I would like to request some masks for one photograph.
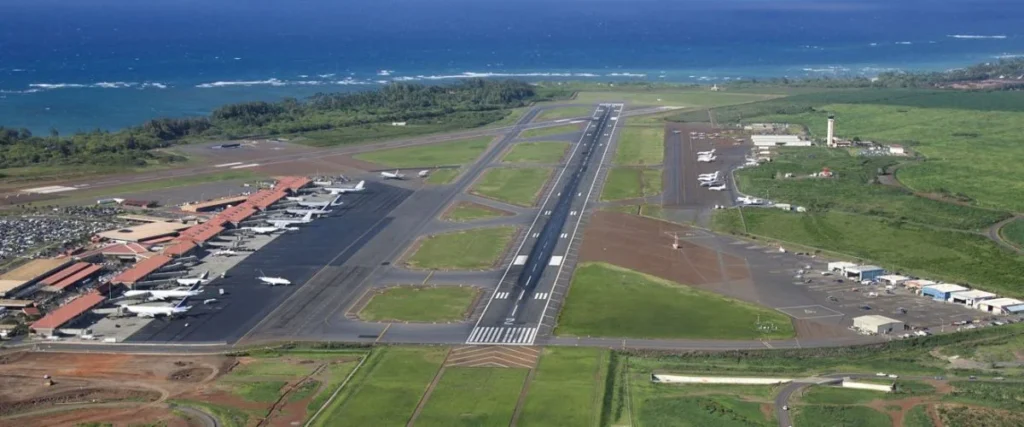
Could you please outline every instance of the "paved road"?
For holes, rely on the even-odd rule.
[[[573,225],[578,224],[588,201],[609,141],[613,138],[609,129],[619,118],[623,105],[602,104],[595,112],[595,118],[587,127],[551,187],[525,237],[513,256],[497,288],[490,298],[466,342],[470,344],[504,344],[533,345],[552,298],[554,286],[563,269],[575,232]]]

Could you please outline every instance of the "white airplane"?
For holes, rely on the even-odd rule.
[[[331,212],[331,210],[323,209],[324,208],[316,209],[299,209],[291,208],[284,211],[287,213],[293,215],[305,215],[310,214],[318,216],[327,214]],[[328,201],[324,203],[329,203]]]
[[[700,176],[698,177],[698,181],[705,182],[713,181],[717,181],[720,177],[718,175],[714,175],[712,176]]]
[[[230,256],[239,255],[240,253],[236,251],[229,249],[217,249],[219,250],[215,250],[210,253],[211,256]]]
[[[185,305],[187,298],[186,298],[172,306],[139,306],[125,305],[121,306],[123,309],[140,317],[156,317],[162,315],[170,317],[173,316],[183,314],[190,310],[193,307]]]
[[[287,201],[298,202],[302,202],[306,199],[303,197],[298,196],[294,197],[291,196],[287,197],[286,198]]]
[[[195,286],[204,284],[210,281],[206,278],[208,278],[208,271],[204,271],[203,274],[196,278],[180,278],[174,279],[179,285],[188,286]]]
[[[701,178],[709,178],[718,177],[720,173],[720,171],[715,171],[717,172],[711,173],[699,174],[698,177]]]
[[[124,293],[124,297],[139,297],[146,296],[148,301],[162,301],[168,299],[186,298],[196,296],[203,292],[198,289],[202,284],[198,283],[186,288],[183,287],[169,290],[131,290]]]
[[[708,189],[712,191],[723,191],[727,188],[725,184],[718,184],[720,185],[710,186]]]
[[[737,200],[738,202],[749,205],[759,205],[764,203],[764,201],[760,199],[747,196],[742,196],[744,197],[738,197]]]
[[[697,155],[700,156],[706,156],[715,154],[716,150],[717,149],[713,149],[709,151],[699,152],[697,152]]]
[[[296,219],[288,218],[264,219],[267,223],[279,228],[283,228],[289,226],[289,225],[304,224],[312,222],[313,213],[307,213],[301,218]]]
[[[724,184],[720,181],[714,180],[710,180],[706,181],[700,181],[699,184],[702,187],[708,187],[720,185]]]
[[[381,172],[381,177],[385,179],[397,179],[399,180],[404,179],[405,175],[400,173],[397,169],[395,172]]]
[[[332,203],[330,201],[318,202],[309,202],[299,201],[297,204],[298,206],[308,208],[323,208],[328,206]]]
[[[716,160],[717,158],[716,156],[710,155],[712,156],[698,157],[697,161],[700,162],[710,163]]]
[[[324,187],[324,191],[326,191],[333,195],[360,192],[365,189],[365,181],[363,180],[353,186],[339,187]]]
[[[285,285],[286,286],[292,284],[289,280],[279,277],[271,277],[267,276],[260,270],[260,276],[256,277],[260,281],[271,286]]]
[[[273,226],[268,226],[266,227],[245,227],[244,230],[252,231],[256,234],[264,234],[264,235],[273,233],[279,231],[283,231],[287,229],[285,228]]]

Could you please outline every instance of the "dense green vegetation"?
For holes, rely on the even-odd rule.
[[[662,169],[649,169],[622,167],[617,167],[610,170],[601,195],[601,201],[620,200],[652,196],[662,192]]]
[[[1002,238],[1020,248],[1024,249],[1024,219],[1017,219],[1004,225],[999,231]]]
[[[950,384],[955,388],[950,394],[946,396],[947,400],[974,405],[1014,411],[1020,413],[1024,410],[1024,388],[1016,383],[977,382],[969,381],[957,381]]]
[[[912,222],[939,227],[970,230],[983,228],[1008,217],[1009,213],[978,208],[916,196],[902,188],[879,183],[877,177],[880,170],[884,170],[899,162],[899,157],[852,157],[848,151],[816,147],[780,149],[771,162],[738,171],[736,175],[738,186],[744,193],[800,205],[814,211],[826,211],[832,209],[881,217],[901,222]],[[826,168],[835,175],[831,178],[816,178],[809,176]]]
[[[442,217],[443,220],[458,222],[463,222],[511,215],[511,213],[505,211],[501,211],[490,207],[469,202],[459,202],[448,209]]]
[[[928,414],[926,405],[917,405],[909,410],[904,417],[903,424],[904,427],[934,427],[934,423]]]
[[[729,298],[710,292],[696,289],[607,264],[590,263],[580,265],[575,271],[567,300],[560,316],[556,333],[561,335],[582,336],[649,338],[734,339],[789,338],[795,334],[790,318],[778,312]]]
[[[598,425],[605,387],[605,376],[607,372],[609,351],[601,349],[558,347],[545,347],[532,381],[517,425],[525,427],[568,426],[589,426]]]
[[[586,90],[578,93],[575,102],[579,102],[591,104],[600,102],[621,101],[634,106],[668,106],[691,107],[711,107],[752,102],[773,98],[778,95],[757,94],[733,92],[712,92],[706,86],[684,87],[658,87],[642,88],[638,86],[628,88],[618,88],[621,90],[610,90],[606,88],[599,90]]]
[[[715,228],[721,231],[739,234],[745,233],[844,254],[870,261],[891,271],[899,271],[933,279],[968,284],[1007,296],[1019,296],[1024,295],[1019,279],[1024,273],[1024,257],[1005,250],[982,235],[941,229],[876,219],[865,216],[832,212],[821,214],[801,214],[772,209],[755,208],[718,211],[715,217]]]
[[[561,160],[570,144],[563,142],[521,142],[513,145],[511,149],[504,157],[502,161],[508,163],[557,163]]]
[[[524,206],[533,206],[553,171],[545,168],[492,168],[485,173],[471,189],[472,193],[515,205]]]
[[[45,164],[143,165],[153,162],[165,162],[179,160],[173,156],[151,150],[191,140],[217,138],[234,138],[257,135],[283,135],[344,129],[364,129],[350,135],[313,135],[312,139],[319,145],[355,142],[345,136],[366,137],[366,130],[382,125],[396,128],[394,132],[410,132],[389,124],[394,121],[404,121],[411,127],[423,127],[427,131],[447,130],[453,127],[474,127],[501,120],[507,115],[507,109],[522,106],[529,102],[542,99],[534,87],[523,81],[464,80],[452,85],[436,86],[396,83],[385,86],[378,90],[343,93],[321,93],[302,101],[290,98],[277,102],[250,102],[226,105],[215,110],[207,117],[174,119],[164,118],[151,120],[141,125],[115,132],[95,131],[63,137],[54,132],[46,136],[34,136],[29,131],[0,128],[0,168]]]
[[[415,421],[415,425],[428,427],[479,426],[503,426],[509,423],[527,373],[526,369],[449,367],[445,369],[444,373]]]
[[[484,152],[491,142],[492,137],[475,138],[438,143],[412,146],[385,150],[373,151],[357,154],[353,157],[360,160],[379,164],[383,166],[399,168],[413,168],[456,165],[460,165],[472,162]]]
[[[941,426],[948,427],[1018,427],[1024,425],[1024,414],[1017,412],[1013,412],[1002,410],[995,410],[984,408],[955,405],[948,406],[939,406],[938,409],[939,416],[942,422]]]
[[[387,289],[373,296],[369,303],[358,313],[361,319],[373,321],[422,322],[449,322],[463,320],[471,304],[478,293],[477,288],[469,287],[448,286],[442,287],[421,287],[402,286]]]
[[[443,347],[392,347],[377,349],[371,354],[362,368],[354,375],[352,380],[323,413],[318,417],[313,425],[320,426],[350,425],[355,426],[391,426],[406,425],[425,390],[436,374],[447,353],[447,349]]]
[[[1017,58],[1011,58],[978,64],[964,68],[938,72],[909,73],[898,71],[884,72],[873,78],[861,77],[836,78],[832,77],[812,78],[804,79],[776,78],[746,81],[732,83],[727,87],[739,89],[762,86],[808,87],[819,88],[927,88],[944,87],[952,83],[975,82],[993,79],[1002,79],[1003,75],[1012,76],[1024,75],[1024,60]],[[1012,83],[1003,87],[1004,90],[1018,89],[1023,86],[1019,83]]]
[[[489,269],[497,262],[511,239],[515,229],[514,227],[492,227],[432,235],[425,238],[415,252],[405,261],[410,268],[438,270],[470,270]]]

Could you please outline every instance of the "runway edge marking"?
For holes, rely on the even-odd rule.
[[[600,177],[606,157],[611,146],[611,142],[616,136],[617,127],[620,121],[615,120],[603,153],[593,180],[584,202],[581,212],[585,212],[593,193],[595,187]],[[570,238],[566,250],[566,254],[571,249],[574,242],[584,216],[582,213],[577,217],[577,221]],[[537,328],[539,330],[542,325],[553,298],[548,298],[546,301],[540,317],[540,323]],[[552,294],[564,269],[564,263],[560,264],[553,283]],[[619,106],[618,116],[621,116],[626,107],[624,102],[619,104],[608,104],[613,108],[617,105]],[[532,345],[536,337],[535,335],[529,340]],[[566,292],[566,298],[569,292]]]
[[[587,137],[585,129],[574,147],[568,159],[564,162],[565,166],[563,166],[551,188],[548,192],[540,206],[543,209],[547,204],[558,189],[558,185],[571,162],[582,145],[582,141]],[[500,278],[497,286],[481,312],[481,316],[477,320],[474,326],[473,331],[480,327],[480,324],[494,299],[494,295],[500,290],[501,286],[514,264],[510,264]],[[540,218],[545,215],[542,209],[535,217],[527,231],[527,235],[532,232]],[[514,253],[519,254],[528,239],[524,238]],[[595,114],[600,108],[600,104],[593,109]],[[467,336],[466,344],[474,344]]]

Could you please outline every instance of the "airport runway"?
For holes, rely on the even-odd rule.
[[[517,250],[498,287],[487,302],[483,313],[466,340],[466,344],[502,344],[531,345],[535,340],[553,296],[555,286],[565,269],[565,261],[594,186],[621,112],[622,105],[602,104],[594,114],[595,118],[588,126],[553,184],[523,242]]]
[[[341,265],[389,224],[388,214],[408,197],[412,191],[369,181],[366,192],[343,196],[344,204],[331,215],[302,226],[300,230],[283,234],[258,251],[252,253],[228,272],[226,279],[217,279],[209,285],[203,295],[189,300],[193,307],[185,317],[175,319],[157,318],[130,337],[128,342],[235,342],[282,302],[297,292],[301,292],[313,299],[322,292],[315,284],[334,282],[344,275],[360,274],[359,268],[347,268]],[[273,287],[260,283],[256,278],[261,272],[269,276],[288,278],[294,285]],[[216,298],[218,302],[208,305],[202,303],[206,298]],[[217,289],[225,289],[226,296],[217,295]],[[310,280],[314,286],[300,286]]]

